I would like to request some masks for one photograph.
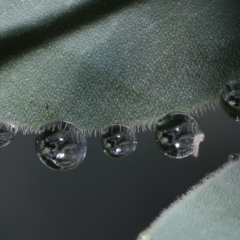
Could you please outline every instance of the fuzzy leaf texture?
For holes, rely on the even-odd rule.
[[[222,85],[240,72],[240,0],[232,0],[114,0],[0,0],[0,19],[0,121],[24,128],[35,130],[44,124],[64,120],[72,123],[84,131],[98,130],[115,123],[120,123],[131,127],[138,126],[151,125],[162,115],[172,111],[193,112],[212,103],[217,99]]]
[[[177,201],[160,215],[150,227],[139,235],[138,240],[211,240],[239,240],[240,232],[240,180],[239,176],[240,172],[240,161],[239,154],[235,154],[229,157],[230,159],[238,161],[231,161],[224,165],[224,167],[206,177],[200,184],[192,188],[187,194]]]

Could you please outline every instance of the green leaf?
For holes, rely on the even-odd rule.
[[[141,126],[154,123],[159,116],[171,111],[193,112],[216,101],[219,91],[224,83],[240,73],[240,0],[174,0],[130,0],[126,1],[94,0],[50,0],[32,1],[2,0],[0,4],[1,13],[0,18],[0,121],[35,130],[44,124],[63,120],[71,122],[84,131],[99,130],[116,122],[131,126]]]
[[[218,240],[238,240],[240,235],[240,180],[239,176],[240,172],[240,154],[235,154],[230,156],[230,160],[239,160],[237,161],[231,161],[226,164],[222,168],[206,177],[199,185],[195,186],[184,196],[173,204],[158,217],[149,228],[139,235],[138,240],[201,240],[205,239]]]

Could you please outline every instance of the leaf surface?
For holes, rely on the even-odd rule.
[[[239,154],[235,154],[230,157],[230,159],[239,161],[231,161],[224,165],[224,167],[206,177],[199,185],[195,186],[184,196],[173,204],[156,219],[150,227],[139,235],[138,240],[201,240],[205,239],[218,240],[238,240],[240,235],[240,180],[239,176],[240,172],[240,167]]]
[[[117,122],[131,127],[154,123],[158,117],[171,111],[193,112],[215,101],[223,84],[240,73],[240,0],[173,0],[118,1],[98,0],[68,0],[14,1],[2,0],[0,4],[1,13],[0,24],[0,121],[22,127],[27,127],[35,130],[42,125],[55,121],[70,121],[82,130],[99,130]]]

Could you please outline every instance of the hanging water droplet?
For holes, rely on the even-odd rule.
[[[138,236],[137,240],[151,240],[151,238],[149,234],[148,235],[147,231],[142,231],[144,232],[141,232]]]
[[[240,154],[231,154],[228,158],[229,161],[234,161],[239,160],[240,156]]]
[[[11,142],[12,142],[16,135],[16,130],[14,126],[12,125],[5,124],[1,123],[0,126],[0,147],[4,147],[10,143]]]
[[[105,129],[102,134],[101,143],[105,153],[109,155],[110,156],[118,158],[126,156],[133,152],[136,149],[137,143],[136,137],[134,132],[127,127],[122,125],[115,125]]]
[[[240,78],[237,78],[227,83],[223,88],[220,93],[220,101],[221,105],[228,116],[232,118],[237,121],[239,121],[240,119]]]
[[[46,127],[42,127],[38,134],[36,136],[35,144],[37,153],[41,161],[47,166],[52,169],[61,171],[68,170],[72,169],[76,167],[82,162],[86,155],[87,146],[87,142],[83,135],[80,132],[78,128],[73,125],[69,123],[64,122],[56,125],[48,129]]]
[[[165,155],[175,158],[182,158],[186,157],[193,154],[196,158],[198,154],[199,143],[204,140],[204,134],[200,132],[197,122],[193,118],[188,115],[184,113],[178,112],[174,112],[165,115],[158,120],[156,126],[155,137],[156,141],[163,151],[164,151]]]

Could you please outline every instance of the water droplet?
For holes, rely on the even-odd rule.
[[[136,137],[134,132],[129,128],[125,126],[121,125],[115,125],[105,129],[102,134],[101,143],[105,153],[109,155],[110,156],[118,158],[126,156],[133,152],[136,149],[137,143]]]
[[[145,231],[141,232],[138,236],[137,240],[151,240],[151,238],[147,232],[148,231]]]
[[[82,162],[86,155],[87,146],[87,142],[80,132],[78,128],[73,125],[69,123],[64,122],[62,123],[51,127],[51,128],[47,129],[43,126],[36,136],[35,144],[37,153],[41,161],[47,166],[52,169],[61,171],[68,170],[72,169],[76,167]]]
[[[0,124],[0,147],[4,147],[8,145],[11,141],[12,142],[16,135],[16,130],[14,126],[12,125],[4,124]]]
[[[231,154],[228,158],[229,161],[234,161],[239,160],[240,156],[240,154]]]
[[[239,78],[228,82],[223,88],[220,93],[220,101],[221,105],[228,116],[237,121],[239,121],[240,119],[240,78]]]
[[[158,120],[156,125],[155,136],[156,141],[160,148],[164,151],[165,155],[175,158],[183,158],[192,155],[197,156],[198,154],[199,143],[204,140],[204,134],[200,132],[197,122],[193,118],[188,115],[184,113],[178,112],[174,112],[165,115]]]

